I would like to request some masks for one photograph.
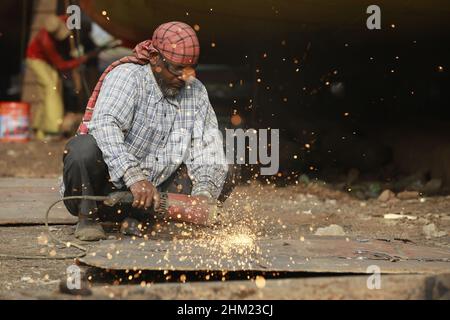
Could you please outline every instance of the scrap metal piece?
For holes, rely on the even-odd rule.
[[[156,270],[201,271],[244,271],[307,272],[348,273],[366,273],[367,268],[372,265],[378,265],[383,273],[450,273],[450,252],[444,249],[406,244],[400,241],[385,242],[374,239],[363,243],[353,240],[348,241],[339,237],[307,237],[305,241],[293,240],[272,240],[268,239],[256,240],[252,249],[244,253],[238,250],[227,248],[228,252],[222,252],[220,247],[212,247],[200,239],[186,239],[174,241],[163,241],[138,239],[134,240],[126,239],[118,241],[105,241],[90,248],[85,257],[81,258],[79,262],[96,267],[114,270]]]

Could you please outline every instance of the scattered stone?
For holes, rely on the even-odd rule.
[[[432,179],[426,183],[422,190],[424,194],[429,195],[433,195],[438,194],[442,186],[442,180],[438,178],[433,178],[435,179]]]
[[[36,281],[30,277],[28,276],[23,276],[22,278],[21,276],[21,281],[26,282],[29,284],[34,284]]]
[[[415,191],[404,191],[397,194],[397,198],[401,200],[409,200],[418,199],[420,195],[419,192]]]
[[[428,219],[424,218],[420,218],[419,217],[418,222],[424,224],[428,224],[430,221]]]
[[[378,200],[379,201],[383,202],[387,202],[391,200],[395,199],[395,193],[388,189],[386,190],[385,190],[379,195]]]
[[[319,228],[318,228],[315,233],[315,235],[322,236],[345,236],[345,232],[343,228],[341,226],[334,224],[331,225],[327,227]]]
[[[443,231],[438,231],[434,223],[430,224],[429,224],[423,227],[423,232],[425,235],[427,239],[434,237],[442,237],[447,235],[447,232]]]
[[[409,220],[415,220],[418,218],[415,216],[400,214],[385,214],[384,217],[384,219],[393,220],[395,220],[407,218]]]
[[[369,215],[365,214],[358,214],[358,218],[364,221],[367,221],[372,219],[373,218]]]
[[[38,236],[37,241],[38,239],[38,244],[41,245],[47,245],[49,241],[48,236],[46,234],[42,233]]]

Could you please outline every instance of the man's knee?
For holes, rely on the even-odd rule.
[[[65,148],[63,160],[65,165],[69,162],[83,163],[85,164],[94,163],[102,160],[102,154],[96,142],[96,141],[92,135],[79,135],[72,138],[67,144]]]

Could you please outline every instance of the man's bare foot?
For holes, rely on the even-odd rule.
[[[89,219],[80,219],[77,225],[75,232],[75,237],[83,241],[97,241],[102,239],[106,239],[106,234],[102,227],[100,223],[94,221]]]

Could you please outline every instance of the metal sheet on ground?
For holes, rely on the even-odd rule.
[[[60,198],[59,191],[59,181],[56,179],[1,178],[0,181],[0,212],[0,224],[4,225],[19,224],[39,224],[44,223],[44,219],[45,213],[49,205]],[[50,223],[55,224],[76,223],[76,218],[70,215],[62,203],[54,207],[49,218]]]
[[[88,265],[101,268],[115,270],[162,270],[185,271],[257,271],[343,273],[366,273],[368,266],[375,265],[380,267],[382,273],[450,273],[450,252],[444,249],[419,246],[396,241],[347,239],[339,237],[312,237],[301,240],[257,240],[253,249],[245,252],[228,248],[225,253],[219,246],[212,247],[200,239],[187,239],[175,241],[164,241],[136,239],[108,240],[91,247],[86,256],[79,260]]]

